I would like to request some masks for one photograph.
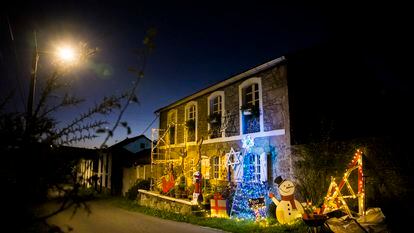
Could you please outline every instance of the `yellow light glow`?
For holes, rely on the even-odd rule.
[[[71,62],[74,60],[75,60],[75,51],[70,47],[63,47],[58,49],[58,53],[57,54],[60,59],[64,61]]]

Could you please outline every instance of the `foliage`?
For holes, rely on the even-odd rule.
[[[132,200],[136,200],[137,198],[138,193],[138,189],[150,190],[150,180],[146,179],[147,180],[141,179],[137,179],[135,182],[126,193],[125,195],[127,199]]]
[[[7,174],[1,179],[8,203],[15,203],[20,202],[18,209],[10,204],[6,205],[6,209],[11,211],[10,217],[18,210],[27,218],[21,221],[33,220],[32,206],[47,199],[48,189],[58,190],[63,195],[59,196],[61,205],[57,210],[43,216],[36,216],[36,221],[44,221],[48,218],[72,206],[79,208],[88,208],[83,194],[80,193],[80,185],[77,178],[77,158],[69,158],[55,153],[55,149],[75,143],[93,139],[101,135],[105,137],[99,149],[106,149],[108,140],[118,127],[124,127],[130,133],[130,129],[127,122],[122,121],[122,117],[130,103],[138,103],[136,92],[139,81],[143,78],[146,59],[154,47],[153,40],[156,31],[149,31],[144,41],[144,48],[136,52],[138,56],[140,67],[129,70],[136,75],[136,80],[132,82],[131,88],[120,94],[105,96],[102,100],[81,113],[65,124],[57,120],[56,114],[70,107],[78,107],[85,100],[64,92],[71,89],[62,77],[69,74],[69,69],[58,64],[55,69],[49,77],[38,77],[41,81],[37,87],[40,91],[38,101],[33,104],[33,113],[20,112],[13,107],[7,108],[11,101],[13,93],[0,100],[0,153],[6,158],[1,173]],[[97,51],[96,49],[89,50],[86,44],[82,44],[83,58],[85,59]],[[109,114],[116,114],[116,119],[111,126],[106,120]],[[19,201],[15,200],[20,193],[24,193],[26,197]]]
[[[339,179],[353,155],[352,149],[346,148],[345,145],[336,144],[335,146],[332,144],[313,143],[306,145],[296,146],[292,148],[292,153],[296,155],[298,159],[293,163],[295,174],[297,190],[296,192],[302,200],[311,200],[315,205],[319,206],[323,203],[323,199],[328,189],[331,180],[331,176],[336,177]],[[338,150],[335,153],[333,150],[334,148]]]
[[[356,149],[361,149],[363,152],[364,175],[366,176],[366,203],[368,207],[385,207],[385,215],[387,210],[392,211],[394,207],[388,204],[394,200],[403,200],[408,197],[409,189],[407,183],[403,174],[408,174],[409,168],[399,159],[392,156],[396,154],[404,155],[403,154],[398,143],[389,139],[381,138],[361,138],[348,141],[342,141],[315,143],[295,147],[292,151],[299,159],[294,162],[294,166],[295,176],[297,180],[297,191],[304,200],[308,200],[318,207],[322,204],[330,183],[330,177],[333,176],[338,184],[341,180],[348,165],[352,159]],[[354,171],[348,179],[356,192],[356,186],[357,175]],[[356,200],[352,200],[348,203],[351,209],[357,210]]]

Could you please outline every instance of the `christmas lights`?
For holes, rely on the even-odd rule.
[[[331,182],[320,213],[326,213],[336,209],[342,208],[348,215],[352,217],[352,214],[345,200],[347,198],[358,198],[358,212],[360,216],[365,215],[365,210],[364,201],[365,191],[363,177],[363,173],[362,152],[358,149],[356,153],[344,174],[343,179],[338,186],[334,178],[331,178]],[[353,170],[355,170],[358,169],[358,192],[356,195],[349,183],[349,179],[348,178]],[[341,190],[345,185],[351,195],[345,196],[342,195]]]
[[[237,185],[233,200],[230,216],[231,218],[246,219],[254,220],[258,221],[266,217],[266,207],[264,202],[264,198],[267,194],[267,185],[259,179],[257,179],[255,172],[255,154],[251,153],[251,149],[254,145],[254,139],[248,136],[247,136],[242,139],[244,151],[242,155],[238,160],[242,163],[238,165],[242,170],[242,179],[237,182]]]

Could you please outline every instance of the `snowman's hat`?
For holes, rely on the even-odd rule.
[[[279,186],[284,180],[281,176],[279,176],[275,178],[274,182]]]

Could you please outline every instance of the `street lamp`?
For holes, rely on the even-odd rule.
[[[35,95],[36,82],[37,78],[37,70],[39,58],[39,54],[50,54],[50,52],[41,52],[38,50],[37,43],[36,30],[34,33],[34,40],[35,46],[33,56],[31,75],[28,100],[27,105],[27,125],[29,128],[33,115],[33,107]],[[77,51],[68,45],[63,46],[59,47],[51,54],[54,54],[60,63],[66,64],[71,64],[77,62],[78,59],[80,59],[80,55],[78,55]]]
[[[66,46],[64,47],[58,48],[57,54],[56,54],[61,61],[66,62],[73,62],[75,61],[77,56],[76,57],[76,52],[72,47]]]

